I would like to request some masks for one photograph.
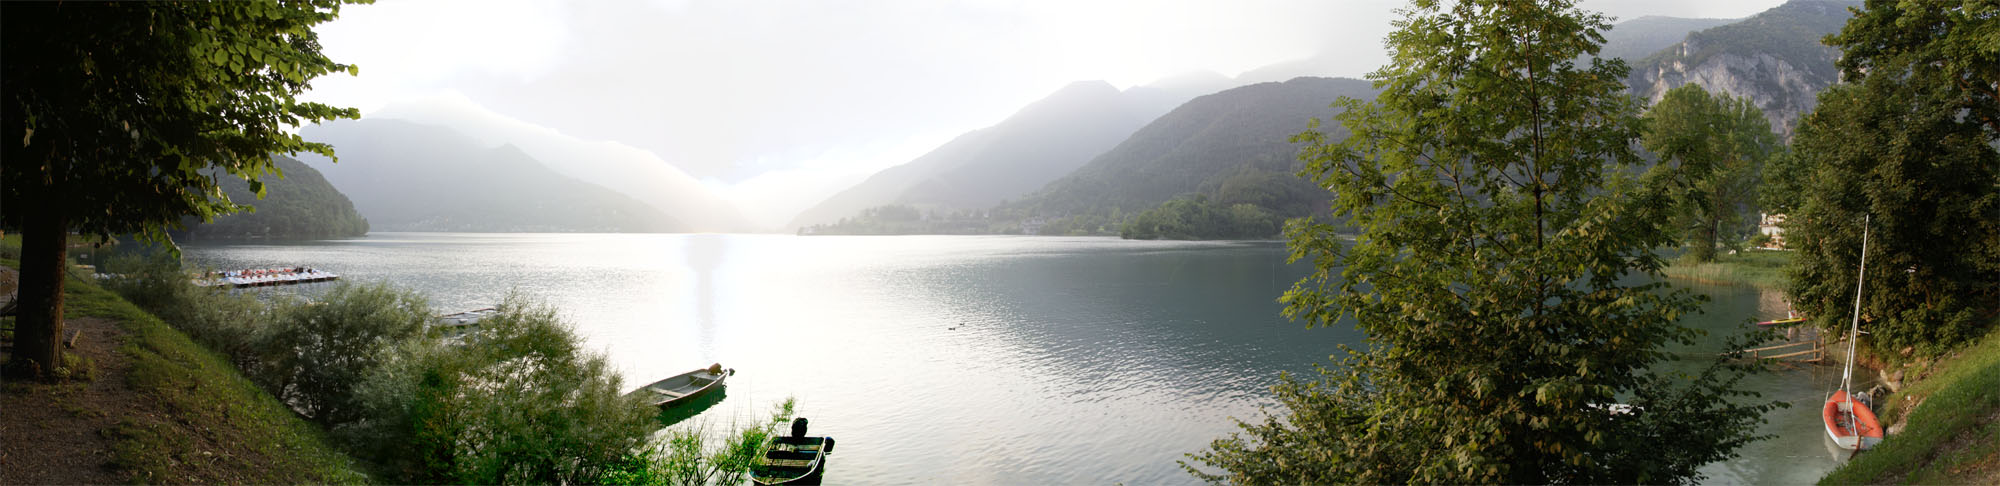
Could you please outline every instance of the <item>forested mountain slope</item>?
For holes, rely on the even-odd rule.
[[[330,184],[320,172],[293,158],[281,155],[273,155],[274,162],[283,177],[274,174],[261,177],[266,194],[260,201],[249,188],[248,182],[238,178],[225,176],[217,178],[221,189],[234,202],[251,206],[256,210],[219,216],[209,223],[201,223],[194,217],[186,218],[187,231],[177,232],[177,237],[193,239],[316,239],[361,236],[369,231],[369,223],[356,209],[348,197]]]
[[[1040,191],[1002,209],[1045,217],[1058,217],[1087,214],[1131,213],[1148,209],[1182,195],[1201,194],[1225,204],[1250,203],[1287,216],[1304,215],[1321,206],[1328,194],[1294,175],[1298,167],[1297,146],[1288,139],[1305,129],[1310,118],[1323,119],[1323,128],[1338,141],[1346,133],[1332,117],[1338,112],[1329,105],[1342,96],[1370,99],[1375,93],[1371,83],[1364,80],[1302,77],[1281,83],[1254,84],[1196,98],[1145,126],[1123,142],[1071,174],[1051,183]]]

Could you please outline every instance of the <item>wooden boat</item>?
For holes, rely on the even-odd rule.
[[[813,437],[805,435],[808,421],[803,417],[793,420],[790,436],[774,438],[761,459],[751,468],[751,478],[754,484],[769,485],[820,485],[825,469],[828,456],[833,452],[836,441],[830,437]]]
[[[1875,416],[1865,403],[1855,400],[1852,391],[1852,375],[1863,286],[1865,279],[1866,252],[1868,244],[1868,218],[1864,217],[1864,238],[1857,280],[1857,291],[1854,310],[1848,339],[1849,349],[1840,387],[1830,395],[1822,409],[1823,422],[1829,436],[1839,448],[1856,451],[1870,448],[1882,440],[1882,430]]]
[[[650,396],[654,405],[664,409],[708,393],[723,386],[728,376],[733,374],[733,369],[726,369],[717,364],[712,364],[709,368],[698,369],[661,380],[634,391]]]
[[[1791,317],[1789,318],[1772,320],[1757,322],[1756,325],[1762,327],[1786,327],[1801,324],[1807,319],[1803,317]]]

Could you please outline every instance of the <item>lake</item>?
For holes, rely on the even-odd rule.
[[[690,422],[722,426],[764,419],[773,403],[792,396],[815,434],[839,438],[826,478],[829,483],[1195,484],[1176,461],[1237,429],[1229,417],[1256,419],[1280,373],[1311,373],[1343,344],[1360,345],[1362,334],[1349,327],[1310,329],[1282,317],[1276,297],[1310,269],[1285,263],[1286,250],[1280,242],[1153,242],[1098,238],[975,236],[885,236],[377,233],[358,239],[276,244],[185,245],[188,264],[220,269],[308,265],[341,274],[348,281],[387,281],[426,294],[440,313],[488,307],[514,292],[554,307],[625,375],[628,388],[715,362],[736,369],[723,400]],[[1779,436],[1745,447],[1742,458],[1705,467],[1712,483],[1810,483],[1838,463],[1820,430],[1817,406],[1841,370],[1807,367],[1751,377],[1746,384],[1795,406],[1773,412],[1765,431]],[[1781,300],[1746,286],[1689,286],[1713,297],[1707,312],[1686,321],[1711,333],[1701,344],[1678,351],[1702,357],[1753,318],[1784,314]],[[1668,365],[1695,370],[1692,362]]]

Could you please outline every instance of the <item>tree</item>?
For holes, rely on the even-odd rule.
[[[0,137],[7,163],[0,194],[5,224],[21,229],[24,237],[16,355],[9,368],[21,374],[46,376],[57,359],[62,328],[62,290],[68,232],[98,237],[137,232],[151,240],[171,243],[163,231],[188,214],[208,219],[240,207],[219,192],[213,170],[250,180],[254,193],[263,194],[258,178],[274,171],[269,154],[309,152],[332,156],[331,146],[306,142],[285,127],[358,115],[358,111],[296,100],[313,78],[335,71],[359,72],[352,66],[335,63],[323,56],[312,26],[334,19],[343,0],[307,0],[294,2],[9,2],[4,5],[4,97]]]
[[[1687,230],[1690,255],[1698,262],[1713,261],[1719,240],[1742,229],[1744,219],[1739,209],[1753,204],[1762,165],[1780,145],[1763,114],[1748,99],[1732,97],[1726,94],[1712,95],[1696,84],[1687,84],[1670,90],[1643,117],[1649,122],[1641,142],[1661,159],[1648,176],[1670,194],[1679,209],[1674,226]]]
[[[1219,475],[1188,468],[1204,479],[1248,484],[1327,483],[1666,483],[1691,481],[1702,464],[1731,457],[1772,405],[1735,403],[1737,368],[1717,363],[1695,378],[1652,372],[1667,343],[1689,343],[1699,332],[1676,324],[1677,317],[1698,310],[1700,298],[1658,283],[1627,283],[1627,275],[1658,277],[1662,261],[1652,250],[1673,241],[1664,224],[1666,193],[1643,190],[1633,175],[1641,161],[1631,146],[1640,135],[1636,103],[1623,92],[1623,61],[1597,60],[1580,67],[1573,60],[1597,50],[1609,21],[1565,1],[1416,0],[1390,34],[1391,63],[1371,75],[1383,90],[1374,103],[1342,98],[1340,121],[1353,135],[1333,144],[1316,121],[1294,140],[1304,142],[1302,174],[1334,192],[1333,217],[1348,217],[1361,234],[1346,244],[1332,225],[1303,219],[1288,225],[1292,260],[1311,259],[1316,270],[1283,295],[1287,315],[1315,326],[1354,325],[1369,336],[1366,350],[1348,349],[1339,369],[1322,369],[1319,382],[1288,377],[1274,389],[1285,414],[1268,416],[1192,458],[1225,471]]]
[[[1870,0],[1841,32],[1825,39],[1844,51],[1839,63],[1848,82],[1821,93],[1818,108],[1804,120],[1792,148],[1801,160],[1805,190],[1786,231],[1800,251],[1791,268],[1793,302],[1829,326],[1850,314],[1854,287],[1835,280],[1852,279],[1860,255],[1863,215],[1872,215],[1869,263],[1861,315],[1870,331],[1869,344],[1882,352],[1907,348],[1932,354],[1984,333],[2000,314],[2000,151],[2000,42],[2000,3],[1985,1],[1951,2],[1889,2]]]
[[[2000,307],[2000,157],[1962,110],[1943,100],[1948,95],[1935,84],[1925,87],[1916,79],[1872,76],[1857,85],[1839,85],[1822,94],[1817,108],[1801,125],[1793,150],[1810,161],[1809,187],[1797,212],[1787,220],[1787,238],[1799,252],[1790,269],[1792,302],[1827,328],[1844,327],[1854,301],[1854,273],[1859,264],[1864,215],[1872,216],[1862,315],[1871,346],[1882,352],[1909,347],[1931,354],[1984,334]]]
[[[1985,0],[1906,2],[1887,0],[1868,0],[1863,9],[1850,9],[1856,16],[1837,34],[1828,36],[1824,41],[1843,50],[1838,66],[1849,81],[1881,76],[1908,78],[1935,91],[1932,101],[1962,109],[1967,122],[1975,124],[1989,141],[2000,139],[2000,2]]]
[[[1810,177],[1812,172],[1806,160],[1788,147],[1783,147],[1772,155],[1765,163],[1759,178],[1757,204],[1765,211],[1778,214],[1794,214],[1802,203],[1809,186],[1806,179]]]

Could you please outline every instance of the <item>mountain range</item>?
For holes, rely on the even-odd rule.
[[[333,144],[340,157],[338,164],[317,155],[301,158],[347,194],[376,231],[521,232],[686,232],[686,224],[640,201],[608,189],[556,173],[513,145],[490,146],[449,128],[390,119],[365,119],[330,122],[301,129],[304,138]]]

